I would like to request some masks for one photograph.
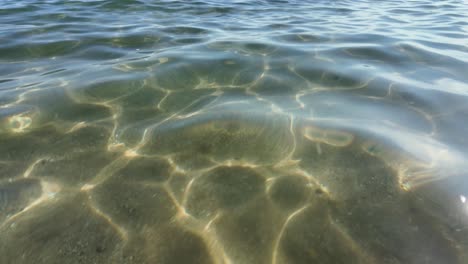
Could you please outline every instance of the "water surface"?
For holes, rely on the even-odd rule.
[[[440,1],[226,1],[53,1],[25,0],[0,3],[0,223],[0,263],[403,263],[468,263],[468,184],[467,175],[468,141],[468,3],[462,0]]]

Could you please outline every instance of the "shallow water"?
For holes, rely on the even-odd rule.
[[[468,150],[468,3],[464,1],[310,1],[145,1],[29,1],[3,1],[0,5],[0,253],[0,263],[403,263],[468,263]]]

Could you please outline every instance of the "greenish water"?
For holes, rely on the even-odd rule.
[[[434,263],[468,263],[468,139],[468,3],[464,1],[226,1],[72,1],[2,1],[0,5],[0,263],[272,263]]]

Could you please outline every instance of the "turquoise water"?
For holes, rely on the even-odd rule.
[[[462,0],[442,1],[210,1],[72,1],[2,1],[0,5],[0,263],[338,263],[468,263],[468,45],[468,2]]]

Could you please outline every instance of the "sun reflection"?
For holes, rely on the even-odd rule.
[[[318,142],[322,142],[334,146],[343,147],[348,145],[352,143],[354,136],[350,133],[345,132],[336,130],[330,130],[312,126],[307,126],[304,130],[304,137],[312,141]],[[319,154],[321,153],[320,146],[317,146]]]
[[[467,201],[466,196],[462,195],[459,196],[460,200],[463,204],[466,203],[466,199]]]
[[[139,156],[139,154],[136,150],[130,149],[128,151],[127,149],[124,153],[124,156],[129,158],[133,158]]]
[[[22,133],[26,131],[26,129],[30,127],[32,123],[32,118],[28,116],[21,115],[18,115],[8,118],[9,129],[10,128],[12,132],[17,133]]]

